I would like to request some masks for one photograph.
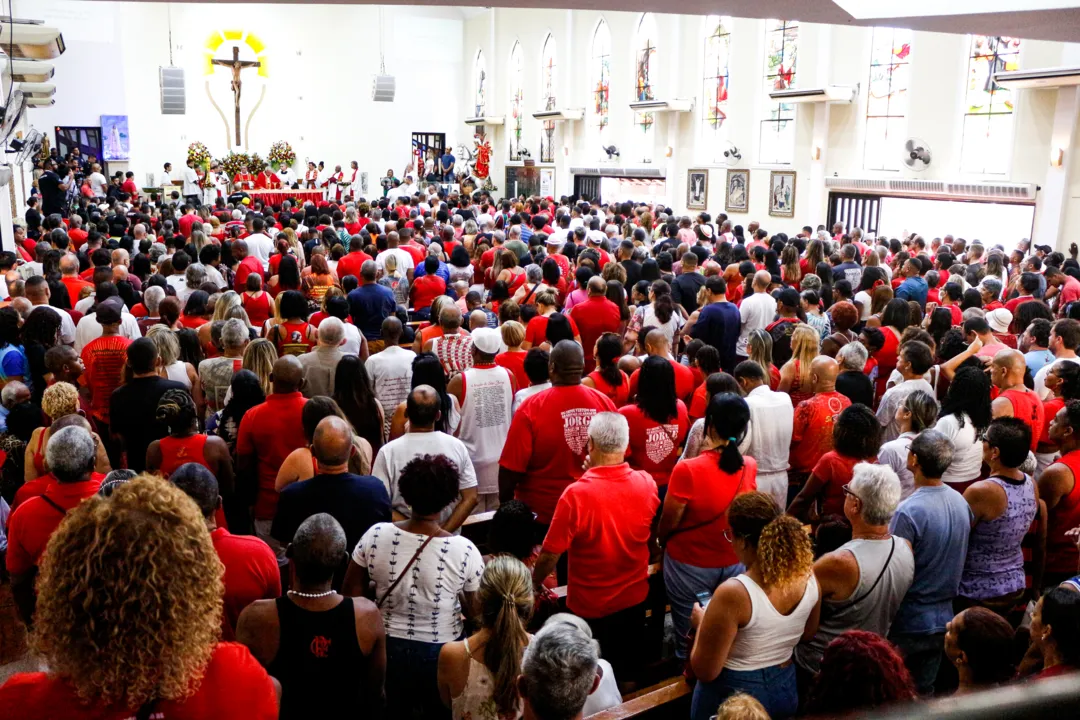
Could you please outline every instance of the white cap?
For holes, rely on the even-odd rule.
[[[483,353],[488,354],[498,354],[502,348],[502,340],[500,331],[489,328],[478,328],[472,331],[472,337],[473,345]]]
[[[1005,308],[998,308],[986,314],[985,318],[990,327],[993,332],[1002,333],[1007,333],[1012,322],[1013,318],[1012,312]]]

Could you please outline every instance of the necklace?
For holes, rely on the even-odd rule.
[[[287,592],[290,594],[305,598],[315,599],[330,596],[336,592],[331,588],[321,593],[306,593],[298,591],[290,590]]]

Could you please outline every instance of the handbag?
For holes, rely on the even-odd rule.
[[[388,597],[404,578],[411,567],[427,546],[436,536],[430,535],[419,547],[409,561],[404,567],[401,572],[391,585],[387,589],[380,598],[376,599],[376,607],[380,609]]]

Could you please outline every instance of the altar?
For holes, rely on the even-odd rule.
[[[278,205],[287,200],[294,200],[301,204],[309,200],[317,204],[326,198],[326,189],[262,189],[244,191],[250,196],[252,201],[259,200],[265,205]]]

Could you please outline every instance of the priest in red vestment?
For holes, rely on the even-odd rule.
[[[234,189],[238,191],[245,190],[251,190],[255,188],[255,179],[248,171],[247,166],[242,166],[234,177],[233,180]]]

